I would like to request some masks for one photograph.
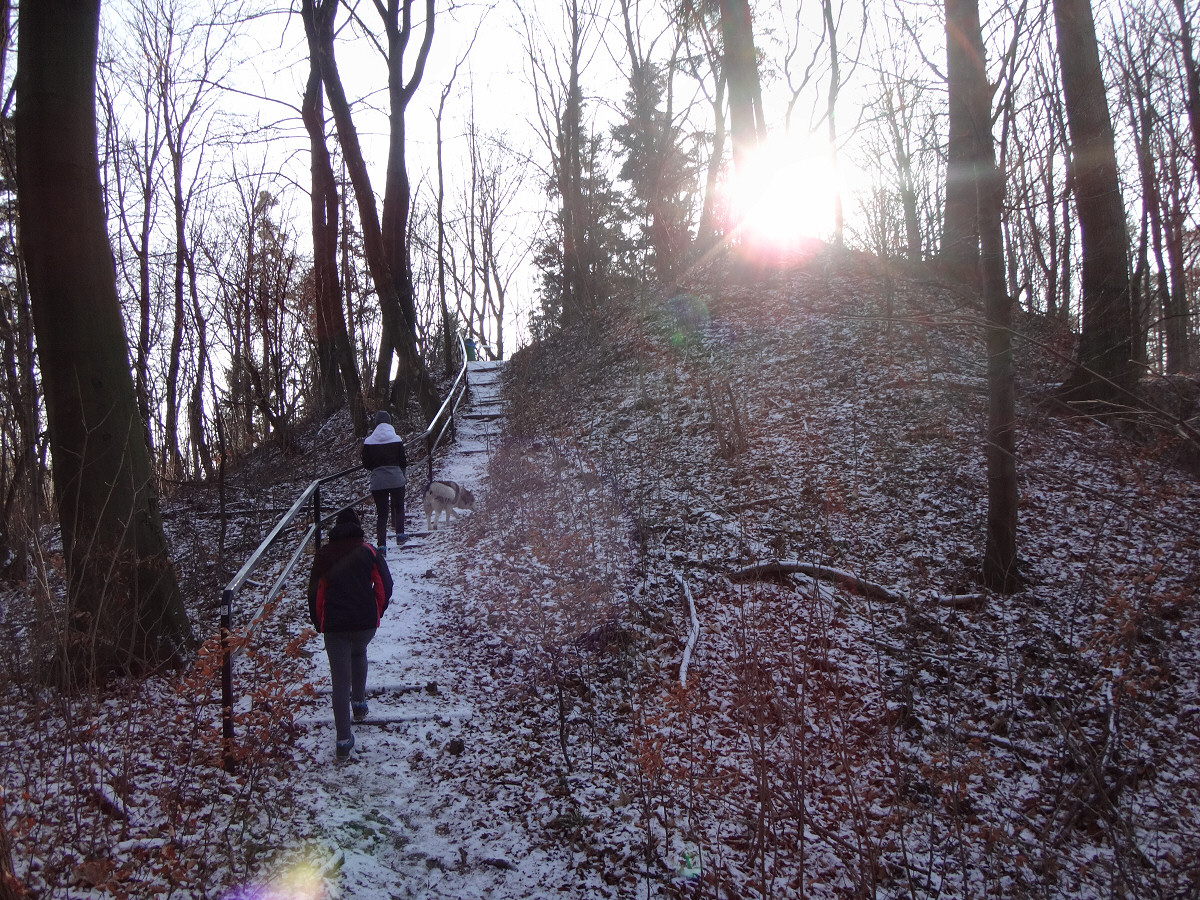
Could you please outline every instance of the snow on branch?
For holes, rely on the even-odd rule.
[[[683,590],[687,601],[690,619],[688,639],[681,662],[679,676],[680,684],[686,686],[688,668],[694,647],[698,639],[700,628],[693,598],[688,585],[681,576],[676,573],[676,578]]]
[[[847,589],[871,598],[892,602],[902,602],[903,598],[889,589],[845,571],[825,566],[793,560],[773,560],[739,569],[729,574],[730,581],[739,582],[751,581],[794,574],[804,574],[818,580],[827,580]]]

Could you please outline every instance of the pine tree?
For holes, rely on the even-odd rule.
[[[669,109],[662,109],[666,93],[665,77],[661,67],[645,63],[633,69],[626,97],[625,120],[613,129],[613,139],[624,160],[618,177],[630,184],[630,214],[638,233],[635,244],[659,280],[667,284],[675,277],[687,254],[690,236],[697,165],[694,157],[682,148]]]

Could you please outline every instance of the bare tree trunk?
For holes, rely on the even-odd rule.
[[[1154,304],[1155,292],[1149,266],[1149,251],[1152,244],[1158,250],[1162,244],[1162,206],[1159,179],[1152,147],[1153,126],[1149,100],[1137,74],[1127,71],[1126,76],[1135,75],[1129,84],[1128,98],[1130,121],[1136,138],[1137,156],[1142,193],[1142,223],[1131,295],[1135,299],[1134,308],[1140,313],[1134,317],[1135,335],[1133,358],[1142,363],[1147,363],[1147,331]],[[1165,275],[1159,252],[1159,279]],[[1139,288],[1144,282],[1145,290]]]
[[[314,16],[305,16],[304,21],[310,56],[310,71],[302,106],[302,116],[310,141],[312,186],[310,199],[313,235],[315,331],[318,374],[317,392],[321,408],[329,411],[343,396],[349,400],[351,417],[356,433],[365,434],[367,425],[361,382],[342,308],[337,259],[340,207],[336,181],[326,141],[322,82],[319,68],[316,23]],[[333,16],[336,5],[321,8],[321,15]]]
[[[1126,403],[1137,378],[1131,362],[1132,321],[1128,239],[1117,169],[1114,135],[1103,82],[1090,0],[1053,0],[1058,50],[1071,144],[1071,163],[1082,250],[1082,325],[1075,370],[1061,389],[1065,400],[1096,400]]]
[[[338,199],[325,139],[321,79],[314,61],[311,67],[302,103],[302,117],[310,142],[310,205],[313,247],[313,308],[317,382],[315,388],[317,406],[323,416],[348,396],[339,376],[337,348],[335,342],[336,322],[341,320],[340,295],[336,264]]]
[[[115,672],[136,672],[177,660],[193,639],[163,532],[149,457],[127,354],[127,341],[116,292],[114,263],[107,236],[97,154],[95,74],[99,17],[99,0],[46,0],[21,6],[16,108],[18,201],[51,440],[54,482],[67,564],[69,620],[56,675],[67,681],[90,680]]]
[[[720,0],[719,4],[723,45],[724,71],[727,78],[730,103],[730,129],[735,170],[744,170],[748,156],[766,135],[757,58],[753,35],[752,15],[748,0]]]
[[[953,278],[968,284],[978,284],[979,234],[976,160],[974,156],[972,111],[967,107],[968,99],[952,87],[969,82],[976,63],[973,59],[969,35],[963,33],[961,23],[970,13],[962,7],[970,0],[945,0],[947,52],[948,106],[949,131],[948,135],[944,222],[940,255],[945,267]]]
[[[1192,142],[1192,158],[1198,183],[1200,185],[1200,68],[1197,64],[1190,18],[1186,9],[1186,0],[1174,0],[1174,4],[1180,24],[1180,51],[1185,71],[1186,91],[1186,102]]]
[[[587,288],[586,265],[583,259],[585,237],[583,233],[585,217],[582,194],[583,167],[582,128],[582,92],[580,84],[583,25],[577,0],[570,0],[569,22],[571,27],[569,69],[563,108],[560,112],[558,135],[558,178],[563,220],[563,283],[562,316],[564,325],[580,325],[588,320],[592,305]]]
[[[161,107],[155,100],[153,78],[142,78],[141,93],[142,134],[131,150],[122,139],[115,99],[101,88],[106,121],[105,152],[109,155],[117,194],[117,213],[120,228],[137,263],[136,278],[127,279],[136,283],[138,310],[138,328],[135,341],[134,375],[140,413],[145,423],[147,442],[153,461],[155,453],[151,408],[149,363],[151,345],[153,296],[151,286],[151,237],[159,173],[158,160],[163,147]],[[128,215],[130,202],[141,204],[140,219],[135,225]]]
[[[444,370],[445,377],[449,378],[453,372],[453,338],[452,331],[453,321],[448,310],[446,294],[445,263],[446,234],[444,213],[445,197],[442,126],[444,107],[458,69],[457,65],[452,76],[442,90],[436,120],[437,199],[437,279],[439,302],[439,309],[442,319],[442,326]]]
[[[1173,148],[1168,163],[1169,183],[1163,199],[1170,204],[1166,211],[1166,245],[1170,274],[1170,287],[1164,302],[1164,326],[1166,341],[1166,370],[1170,375],[1190,371],[1191,364],[1187,325],[1189,316],[1187,290],[1188,276],[1185,243],[1187,238],[1186,215],[1179,148]]]
[[[196,325],[197,339],[196,370],[189,407],[189,436],[193,451],[193,471],[197,478],[202,472],[204,477],[211,478],[216,474],[205,431],[204,394],[206,371],[211,365],[208,355],[208,328],[202,312],[193,271],[192,276],[192,310]]]
[[[415,27],[412,21],[413,0],[385,0],[376,3],[387,37],[388,54],[390,115],[389,155],[387,165],[381,228],[388,264],[397,285],[399,301],[409,341],[417,343],[417,323],[408,224],[411,202],[411,186],[406,165],[406,110],[422,79],[434,35],[435,0],[425,0],[425,18],[423,38],[409,78],[404,79],[405,53]],[[417,389],[419,385],[409,384],[410,389]]]
[[[838,167],[836,109],[841,86],[841,73],[837,29],[837,24],[832,7],[832,0],[822,0],[822,11],[829,42],[830,58],[830,81],[826,102],[826,118],[828,149],[831,171],[836,172]],[[839,248],[844,246],[844,218],[843,199],[840,187],[835,185],[834,196],[834,245]]]
[[[4,244],[0,257],[12,272],[12,283],[0,306],[0,339],[3,394],[8,415],[0,419],[0,424],[12,468],[0,465],[0,576],[19,581],[27,577],[31,537],[40,519],[44,501],[45,466],[38,453],[40,426],[38,420],[39,393],[30,298],[20,249],[18,211],[10,204],[2,213]],[[8,59],[12,49],[12,10],[7,0],[0,0],[0,79],[9,70]],[[12,130],[7,128],[0,135],[0,176],[9,185],[15,182],[15,153]],[[0,802],[0,821],[4,815]]]
[[[165,387],[166,394],[163,450],[165,470],[169,477],[178,477],[182,469],[182,459],[179,448],[178,415],[182,346],[186,311],[184,304],[184,257],[186,253],[186,217],[182,178],[182,150],[178,142],[178,135],[168,135],[168,144],[171,156],[172,196],[176,236],[174,269],[174,279],[172,284],[173,312],[167,376]]]
[[[440,405],[436,387],[419,357],[401,313],[399,289],[388,262],[375,200],[358,136],[336,64],[333,39],[333,14],[328,15],[328,27],[323,26],[321,12],[330,4],[336,6],[337,0],[302,0],[302,15],[311,18],[317,26],[316,34],[321,75],[334,117],[346,167],[349,172],[359,210],[366,259],[379,299],[384,330],[400,360],[399,381],[414,386],[426,419],[432,419]],[[388,400],[388,371],[376,372],[376,400],[382,403]]]
[[[724,113],[723,109],[726,85],[726,77],[723,71],[716,78],[717,83],[712,103],[714,116],[713,148],[707,164],[703,204],[697,230],[697,243],[702,250],[706,250],[716,242],[718,229],[715,220],[715,200],[724,151],[726,134]]]
[[[975,173],[977,214],[980,240],[979,279],[987,324],[986,343],[988,354],[988,426],[986,451],[988,490],[988,505],[983,574],[986,587],[1007,594],[1019,589],[1022,582],[1017,570],[1018,489],[1015,456],[1015,391],[1011,340],[1012,302],[1006,289],[1002,225],[1004,182],[996,162],[995,144],[991,128],[991,91],[987,80],[985,51],[980,27],[978,0],[954,0],[946,3],[948,16],[952,10],[957,20],[947,23],[947,29],[960,35],[972,64],[959,71],[963,81],[949,83],[952,96],[957,91],[971,123],[970,169]]]
[[[886,121],[896,163],[898,186],[904,218],[906,255],[910,261],[918,261],[922,258],[923,248],[918,206],[918,196],[911,152],[909,148],[909,135],[911,120],[909,106],[904,96],[905,85],[901,79],[896,79],[895,84],[885,84]]]

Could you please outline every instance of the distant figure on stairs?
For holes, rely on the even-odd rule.
[[[389,604],[393,588],[393,581],[385,557],[366,543],[358,515],[351,507],[339,512],[327,543],[315,555],[308,585],[308,602],[311,623],[323,635],[330,668],[333,709],[336,733],[336,759],[346,759],[355,745],[350,718],[357,722],[367,716],[366,685],[368,664],[366,651]]]
[[[480,339],[478,342],[472,337],[468,336],[464,340],[467,362],[487,360],[495,361],[496,357],[485,340]]]
[[[405,470],[407,465],[404,443],[393,428],[390,415],[384,410],[377,413],[375,428],[364,441],[362,448],[362,464],[370,473],[370,488],[377,510],[376,525],[377,547],[381,555],[386,555],[387,541],[387,525],[390,512],[398,546],[405,542],[405,490],[407,479]]]

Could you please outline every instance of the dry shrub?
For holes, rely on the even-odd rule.
[[[0,688],[10,700],[2,710],[3,796],[15,877],[38,897],[71,897],[92,889],[123,897],[172,896],[209,897],[256,872],[280,843],[278,832],[286,827],[297,732],[295,714],[303,699],[302,637],[271,647],[276,638],[260,629],[255,635],[234,638],[244,650],[238,669],[239,684],[249,695],[237,708],[238,743],[236,775],[223,772],[219,686],[220,654],[216,639],[208,640],[185,671],[139,680],[125,680],[71,693],[40,688],[9,669]],[[24,658],[38,652],[23,645],[36,631],[8,632],[4,654]]]
[[[501,637],[503,659],[521,672],[520,688],[540,700],[538,707],[547,718],[556,737],[557,765],[569,772],[590,755],[597,728],[593,711],[595,682],[601,677],[596,653],[619,641],[622,588],[633,558],[630,538],[612,488],[573,447],[551,440],[533,442],[512,439],[498,447],[490,463],[488,503],[471,519],[475,542],[486,541],[488,560],[486,576],[476,583],[476,600],[485,610],[487,629]]]

